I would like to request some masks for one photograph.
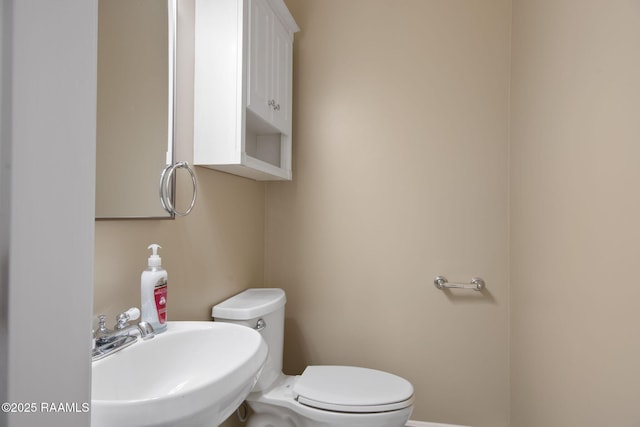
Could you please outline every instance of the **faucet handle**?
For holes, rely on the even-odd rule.
[[[97,325],[95,322],[92,327],[93,331],[93,341],[95,341],[97,346],[104,338],[104,337],[108,335],[113,332],[106,327],[106,317],[104,314],[100,314],[93,320],[97,319]]]
[[[137,307],[133,307],[124,312],[128,317],[128,320],[137,320],[140,316],[141,312],[140,309],[136,308]]]
[[[115,327],[117,329],[122,329],[128,326],[128,321],[138,319],[140,316],[140,311],[137,307],[133,307],[122,313],[117,316],[117,323]]]
[[[103,314],[99,314],[97,317],[98,323],[97,327],[99,332],[103,332],[107,330],[106,325],[106,316]]]

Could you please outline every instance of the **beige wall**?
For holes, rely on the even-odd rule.
[[[640,118],[640,5],[638,1],[559,0],[513,1],[513,48],[511,166],[511,198],[512,427],[618,426],[633,427],[640,425],[640,414],[638,410],[640,343],[638,336],[640,289],[637,282],[640,239],[640,193],[637,188],[640,181]]]
[[[164,267],[169,273],[168,320],[210,320],[212,305],[248,287],[261,285],[263,281],[264,215],[264,184],[206,169],[196,168],[200,191],[197,205],[190,216],[173,220],[97,221],[95,231],[96,248],[95,255],[94,314],[106,313],[111,322],[116,314],[132,306],[140,307],[140,274],[146,266],[149,251],[145,248],[151,243],[159,243],[164,247],[160,251]],[[179,188],[180,194],[190,194],[189,182],[185,188]]]
[[[198,200],[192,213],[186,217],[178,217],[174,220],[146,220],[96,221],[95,232],[94,314],[105,313],[110,319],[127,308],[140,305],[140,274],[146,267],[150,243],[157,243],[164,247],[159,251],[169,275],[168,320],[210,320],[212,305],[249,287],[262,285],[264,274],[265,188],[262,183],[196,166],[195,170],[198,181]],[[180,25],[178,61],[177,160],[191,160],[190,142],[193,135],[192,119],[193,91],[193,0],[184,0],[179,3],[178,17]],[[180,172],[178,181],[177,205],[181,211],[187,207],[192,193],[191,182],[186,172]],[[234,414],[223,426],[228,427],[240,425]]]
[[[250,286],[259,286],[263,283],[265,197],[264,184],[204,168],[195,167],[198,181],[198,199],[193,211],[188,217],[178,217],[174,220],[96,221],[96,251],[94,313],[106,313],[110,318],[130,306],[140,306],[140,274],[146,267],[149,252],[147,245],[158,242],[163,248],[159,251],[169,275],[169,320],[210,320],[211,305]],[[178,7],[179,37],[177,74],[178,78],[176,140],[176,160],[191,160],[193,131],[193,0],[182,0]],[[185,171],[178,174],[177,207],[184,211],[192,194],[191,181]]]
[[[112,316],[131,306],[140,306],[139,274],[146,266],[149,243],[158,243],[164,248],[159,251],[169,275],[169,318],[176,320],[210,319],[211,304],[252,284],[261,284],[263,275],[264,217],[264,186],[259,183],[206,169],[196,167],[199,195],[194,211],[188,217],[177,217],[175,221],[153,220],[118,221],[96,221],[96,252],[94,312]],[[179,36],[177,58],[177,85],[176,160],[192,161],[193,115],[193,0],[182,0],[178,9]],[[187,173],[179,172],[177,207],[184,212],[192,195],[191,183]]]
[[[150,251],[146,247],[151,243],[158,243],[164,248],[160,250],[164,267],[169,273],[169,296],[168,311],[170,320],[210,320],[211,305],[250,286],[261,285],[263,281],[264,213],[264,189],[262,184],[207,169],[196,168],[200,191],[196,207],[190,216],[173,220],[96,221],[96,263],[95,268],[94,313],[107,313],[110,318],[127,308],[140,305],[140,273],[145,269]],[[189,192],[190,188],[180,188],[183,194]]]
[[[208,320],[211,304],[250,285],[282,286],[288,294],[285,372],[298,373],[309,363],[358,364],[397,373],[413,381],[418,394],[413,419],[492,427],[559,427],[611,425],[629,427],[640,425],[636,404],[640,383],[637,373],[640,286],[633,282],[638,263],[640,196],[633,183],[640,181],[640,120],[640,3],[632,0],[518,0],[511,1],[433,0],[286,0],[302,31],[296,35],[294,83],[294,182],[262,184],[199,168],[201,196],[193,216],[172,221],[97,222],[95,308],[110,315],[139,302],[139,275],[147,256],[146,246],[153,241],[164,245],[163,259],[170,275],[170,318]],[[487,292],[440,292],[432,286],[433,277],[440,274],[462,282],[479,275],[487,281]]]
[[[507,132],[509,59],[509,1],[440,1],[287,1],[302,31],[295,39],[294,182],[268,184],[265,196],[263,184],[198,168],[201,191],[197,207],[192,216],[171,221],[97,222],[95,310],[111,315],[139,301],[139,274],[145,265],[148,243],[157,242],[164,246],[163,262],[170,274],[170,319],[208,319],[211,304],[243,288],[262,283],[284,287],[289,296],[285,370],[298,374],[307,363],[339,363],[369,366],[394,372],[410,379],[418,391],[414,419],[496,427],[508,425]],[[488,281],[486,293],[437,291],[431,281],[439,273],[464,282],[477,275]]]
[[[293,0],[286,1],[302,30],[294,42],[294,182],[267,184],[265,285],[284,287],[288,296],[285,371],[298,374],[306,364],[355,364],[392,371],[411,380],[418,394],[413,419],[492,427],[508,425],[508,141],[508,105],[510,1],[502,0],[483,1]],[[488,291],[480,295],[471,291],[446,293],[433,288],[433,278],[443,273],[451,280],[467,281],[476,275],[486,279]]]

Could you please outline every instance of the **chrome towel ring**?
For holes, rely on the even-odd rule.
[[[164,209],[172,215],[185,216],[191,212],[195,204],[197,196],[197,183],[194,171],[186,161],[181,161],[165,167],[161,174],[160,181],[160,188],[159,190],[161,203]],[[179,168],[185,168],[190,174],[193,186],[193,194],[191,202],[187,210],[183,212],[178,211],[173,205],[171,198],[171,190],[170,188],[175,170]]]

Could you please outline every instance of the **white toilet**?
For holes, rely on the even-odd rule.
[[[414,399],[413,387],[407,380],[389,373],[370,369],[345,366],[308,366],[301,376],[287,376],[282,373],[282,361],[284,334],[284,308],[287,299],[282,289],[265,288],[247,289],[213,307],[212,314],[215,320],[240,324],[259,330],[269,347],[269,356],[254,388],[246,400],[253,411],[246,427],[404,427],[412,412]]]

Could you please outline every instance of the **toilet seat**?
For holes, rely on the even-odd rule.
[[[301,404],[323,410],[348,413],[372,413],[393,411],[405,408],[413,404],[413,387],[407,380],[386,372],[365,368],[346,366],[309,366],[298,379],[293,389],[294,398]]]

